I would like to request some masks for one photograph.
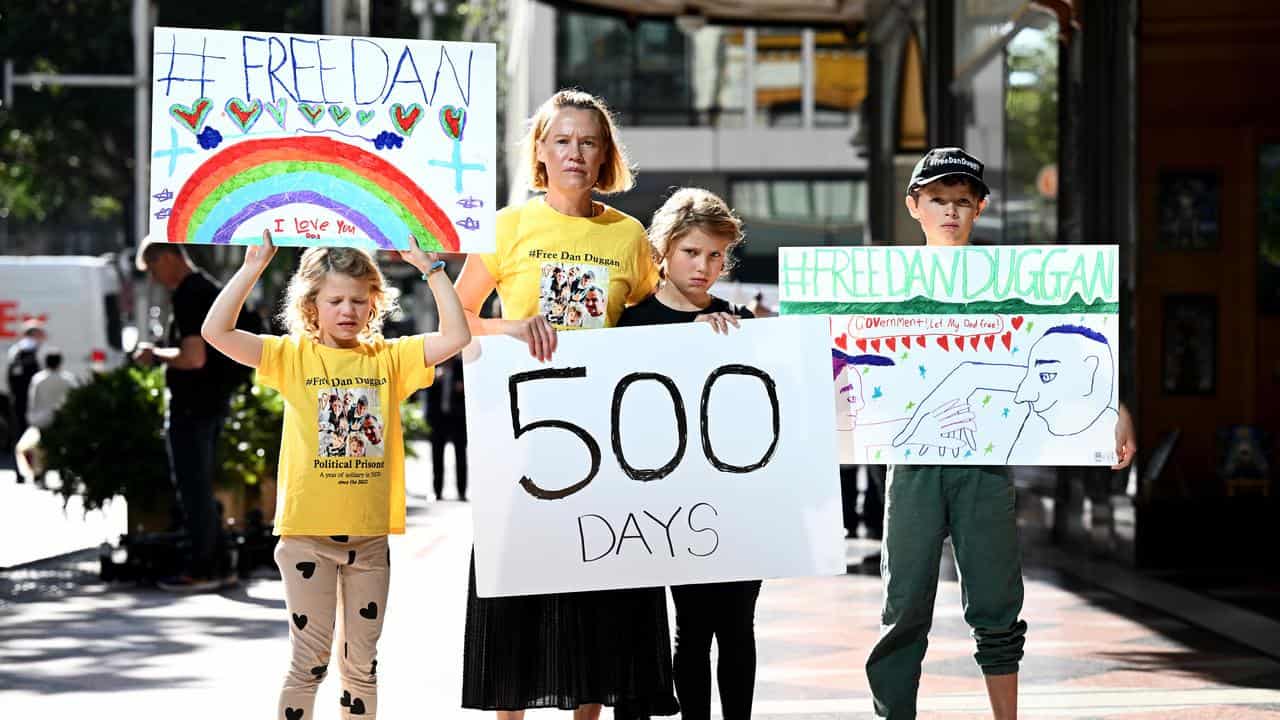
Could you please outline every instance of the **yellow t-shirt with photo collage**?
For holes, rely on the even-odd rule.
[[[614,327],[625,307],[637,303],[655,290],[659,276],[643,226],[637,220],[605,204],[600,215],[588,218],[563,215],[549,206],[540,195],[519,206],[510,206],[498,212],[496,220],[496,253],[478,256],[495,280],[505,319],[518,320],[541,314],[558,330]]]
[[[380,339],[348,349],[327,347],[304,337],[264,337],[257,380],[281,393],[285,404],[277,483],[277,505],[273,531],[279,535],[381,535],[405,532],[404,450],[399,409],[402,401],[416,390],[431,385],[435,368],[424,363],[424,337],[420,335],[387,341]]]

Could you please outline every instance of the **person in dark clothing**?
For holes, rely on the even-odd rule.
[[[209,347],[201,337],[201,326],[221,287],[213,278],[192,263],[182,246],[146,240],[140,245],[136,260],[138,268],[171,292],[172,314],[164,348],[141,342],[133,358],[146,366],[157,361],[165,366],[165,380],[170,393],[165,427],[170,461],[170,473],[178,498],[191,548],[187,572],[160,585],[163,589],[191,592],[214,590],[222,585],[216,555],[219,534],[217,505],[214,494],[218,434],[227,416],[231,393],[244,376],[227,357]]]
[[[755,317],[751,311],[710,295],[710,288],[726,271],[730,250],[742,240],[741,222],[720,198],[704,189],[686,188],[677,190],[655,214],[648,233],[655,257],[659,260],[662,282],[654,294],[623,311],[618,327],[706,321],[717,333],[726,333],[742,319]],[[675,586],[670,588],[677,613],[673,670],[677,695],[684,720],[705,720],[711,716],[710,650],[713,637],[719,646],[717,677],[724,720],[745,720],[751,717],[756,667],[754,612],[762,584],[760,580]]]
[[[434,497],[437,501],[442,498],[444,483],[444,457],[446,444],[452,444],[455,462],[457,495],[460,501],[466,501],[467,482],[466,431],[462,362],[460,355],[455,356],[437,367],[436,382],[427,388],[425,395],[425,414],[431,436]]]
[[[41,369],[39,357],[41,345],[46,338],[44,324],[37,320],[29,320],[24,323],[22,337],[11,347],[7,359],[6,372],[13,413],[10,436],[14,440],[21,438],[28,427],[27,416],[29,391],[33,378]],[[18,473],[18,483],[25,482],[23,475]]]
[[[882,538],[885,466],[881,465],[858,465],[842,464],[839,471],[842,499],[842,515],[847,538],[858,538],[858,528],[860,524],[866,529],[865,538],[878,540]],[[859,467],[866,467],[866,487],[861,493],[861,510],[857,507],[860,493],[858,486]]]

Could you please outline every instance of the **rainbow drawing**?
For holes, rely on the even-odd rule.
[[[459,251],[461,242],[452,221],[428,195],[402,171],[380,157],[351,144],[319,136],[302,136],[243,140],[209,157],[180,188],[168,219],[167,238],[170,242],[228,244],[244,222],[288,204],[310,204],[333,212],[366,234],[379,249],[405,248],[411,234],[425,250]]]

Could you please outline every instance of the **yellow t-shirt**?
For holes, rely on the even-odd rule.
[[[278,535],[380,535],[405,532],[404,450],[399,410],[401,402],[415,390],[432,384],[435,368],[425,365],[423,335],[387,341],[381,339],[349,349],[330,348],[303,337],[265,337],[258,373],[259,382],[280,392],[285,402],[274,527]]]
[[[520,320],[542,313],[558,330],[614,327],[625,306],[639,302],[656,288],[658,275],[643,226],[635,219],[607,205],[599,215],[588,218],[563,215],[546,204],[541,195],[519,206],[510,206],[498,212],[496,222],[496,253],[478,256],[495,280],[505,319]]]

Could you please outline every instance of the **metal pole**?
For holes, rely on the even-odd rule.
[[[137,77],[132,75],[88,75],[45,73],[28,73],[13,76],[12,82],[27,85],[38,90],[45,84],[63,86],[96,87],[133,87],[137,82]]]
[[[151,34],[150,0],[132,0],[132,32],[134,45],[135,105],[134,232],[133,242],[140,242],[150,229],[148,224],[150,121],[151,117],[150,98]]]

